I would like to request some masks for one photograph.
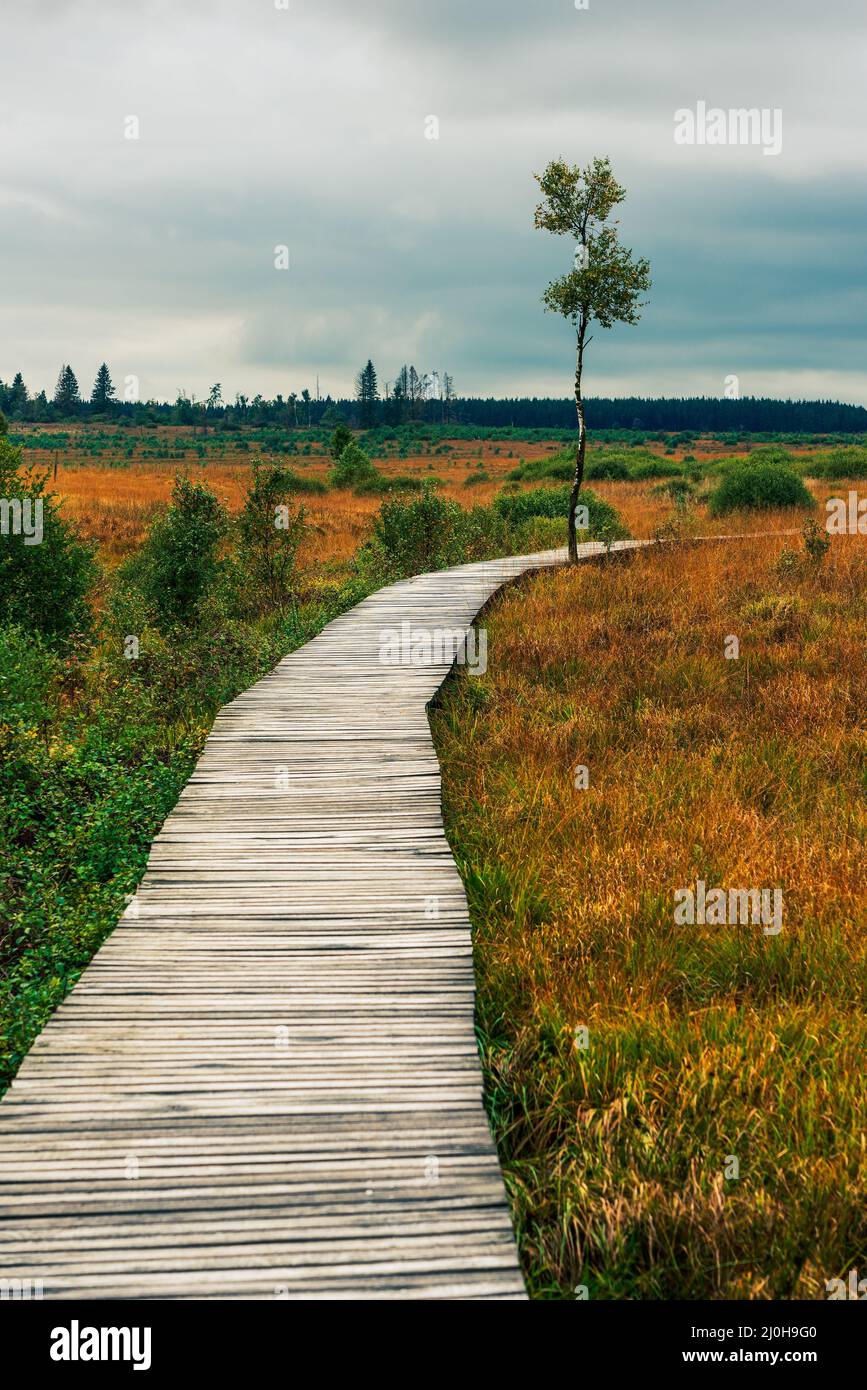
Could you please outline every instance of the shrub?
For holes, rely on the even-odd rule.
[[[631,475],[634,480],[640,481],[664,478],[673,478],[681,476],[683,470],[679,464],[660,458],[645,460],[634,464],[631,470]]]
[[[283,490],[287,493],[297,493],[321,495],[327,493],[328,489],[326,484],[319,478],[305,476],[288,467],[282,470],[285,481]]]
[[[516,548],[516,540],[512,528],[502,515],[490,507],[476,506],[466,512],[461,512],[458,528],[458,537],[460,545],[460,560],[467,562],[479,561],[509,554]]]
[[[568,517],[570,488],[565,486],[554,488],[538,488],[510,495],[501,492],[495,500],[493,506],[513,527],[533,517]],[[582,533],[582,539],[619,539],[628,537],[628,531],[623,525],[615,508],[600,498],[589,489],[582,488],[579,497],[579,504],[587,507],[589,515],[589,526]]]
[[[19,626],[0,627],[0,724],[16,724],[25,728],[42,726],[51,718],[56,706],[55,694],[61,675],[62,662],[39,634],[27,632]]]
[[[347,426],[341,424],[335,429],[330,441],[329,449],[332,456],[337,461],[346,447],[353,442],[353,437],[351,432]]]
[[[529,518],[512,528],[512,548],[515,553],[530,553],[563,547],[568,543],[566,517],[537,517]]]
[[[859,446],[851,446],[818,453],[811,458],[799,460],[803,473],[808,476],[833,479],[867,478],[867,448]]]
[[[331,486],[337,488],[357,488],[361,486],[372,486],[384,481],[384,476],[374,465],[368,454],[358,445],[353,442],[345,446],[332,471],[330,477]]]
[[[686,478],[678,477],[657,485],[652,490],[653,494],[664,496],[679,506],[684,506],[694,497],[694,490],[691,484]]]
[[[534,482],[548,480],[571,481],[575,468],[574,452],[558,454],[546,459],[536,459],[521,463],[506,476],[511,480]]]
[[[169,509],[152,526],[140,550],[122,569],[119,579],[133,584],[145,597],[159,627],[165,630],[176,624],[194,621],[202,603],[222,571],[218,546],[229,528],[228,516],[212,491],[179,474],[175,480]]]
[[[607,458],[603,455],[591,460],[587,465],[585,472],[585,477],[590,480],[627,480],[631,477],[630,470],[625,463],[616,458]]]
[[[266,467],[258,463],[253,466],[252,477],[238,521],[240,540],[239,557],[247,579],[252,582],[255,598],[259,606],[283,609],[292,598],[297,552],[307,530],[304,508],[290,509],[286,500],[291,490],[292,471],[279,467]]]
[[[384,501],[374,522],[373,540],[363,549],[361,559],[383,582],[387,582],[446,567],[460,562],[462,555],[462,510],[457,503],[439,496],[431,486],[426,484],[421,496],[408,501],[397,499]]]
[[[44,636],[50,643],[61,643],[90,630],[93,618],[86,598],[98,573],[92,549],[80,539],[73,527],[62,518],[58,500],[44,489],[48,477],[23,464],[20,448],[13,447],[6,438],[0,436],[0,501],[5,502],[3,532],[0,536],[0,625],[14,624]],[[41,507],[41,540],[37,540]],[[20,523],[15,519],[20,507]]]
[[[815,506],[815,500],[799,476],[787,467],[771,462],[755,462],[751,460],[728,470],[717,487],[709,496],[709,506],[712,515],[719,515],[738,509],[759,509]]]

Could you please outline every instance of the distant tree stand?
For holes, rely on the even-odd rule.
[[[611,212],[625,197],[625,191],[614,179],[608,159],[596,158],[583,169],[560,160],[551,161],[541,175],[534,175],[544,196],[535,213],[535,227],[575,238],[573,270],[550,282],[542,298],[547,310],[558,312],[571,321],[577,335],[574,391],[578,421],[578,439],[568,521],[569,561],[577,562],[576,508],[583,479],[586,448],[586,428],[582,383],[584,350],[592,339],[587,330],[593,321],[608,329],[618,322],[636,324],[645,301],[641,297],[651,286],[649,262],[643,258],[633,259],[632,252],[619,243],[616,218],[608,225]]]

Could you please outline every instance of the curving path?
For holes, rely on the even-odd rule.
[[[431,573],[381,590],[341,617],[220,712],[194,773],[155,841],[137,898],[32,1048],[0,1109],[0,1275],[42,1281],[44,1297],[227,1298],[524,1298],[500,1168],[482,1105],[482,1078],[474,1034],[474,979],[467,903],[442,827],[439,772],[425,709],[451,667],[447,652],[422,665],[383,665],[379,649],[384,629],[464,629],[501,584],[525,571],[562,562],[562,551]]]

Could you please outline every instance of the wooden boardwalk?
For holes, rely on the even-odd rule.
[[[466,896],[442,828],[439,772],[425,709],[452,664],[447,654],[422,665],[383,665],[380,646],[385,629],[465,629],[490,595],[511,576],[562,560],[560,551],[427,574],[381,590],[335,622],[220,712],[193,776],[156,839],[135,901],[35,1043],[0,1109],[0,1278],[40,1280],[45,1297],[218,1298],[521,1298],[525,1296],[499,1167],[482,1104],[482,1080],[474,1033],[474,979]]]

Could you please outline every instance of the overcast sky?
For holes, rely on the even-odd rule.
[[[725,376],[737,374],[742,394],[830,397],[867,404],[867,17],[864,0],[596,0],[580,11],[572,0],[287,0],[135,0],[23,0],[5,8],[0,43],[0,246],[0,378],[21,369],[30,388],[53,390],[60,362],[70,361],[88,395],[99,361],[108,360],[116,385],[134,373],[144,397],[173,398],[180,387],[201,398],[219,380],[225,397],[315,389],[343,395],[369,355],[384,385],[404,362],[452,373],[459,394],[569,394],[572,372],[572,331],[539,302],[546,281],[571,265],[572,244],[533,228],[536,172],[557,155],[579,164],[604,153],[629,194],[620,211],[625,242],[652,262],[653,288],[640,325],[597,332],[585,362],[589,394],[723,394]],[[703,101],[712,107],[780,108],[783,150],[769,157],[757,146],[676,144],[674,112]],[[289,246],[289,270],[275,270],[275,245]],[[139,121],[139,139],[124,138],[130,115]],[[430,115],[439,121],[439,139],[425,138]]]

